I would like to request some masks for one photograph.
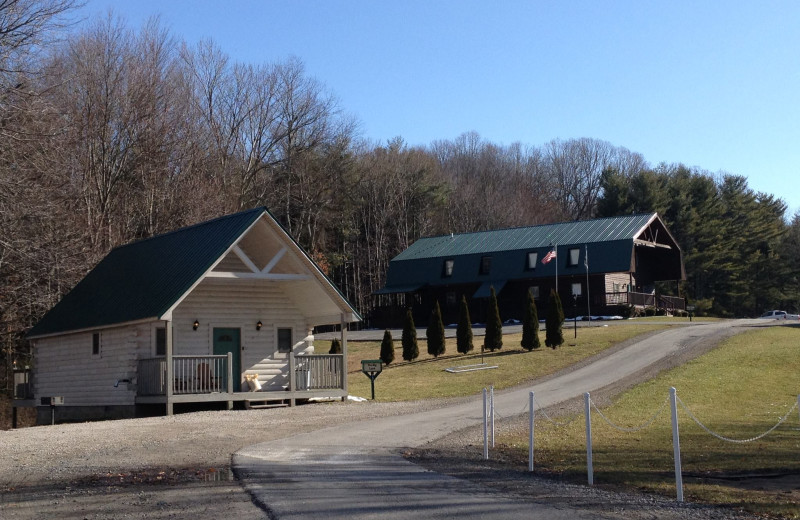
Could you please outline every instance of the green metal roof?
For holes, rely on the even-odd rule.
[[[216,219],[115,248],[28,332],[28,338],[63,332],[86,329],[139,320],[161,317],[261,215],[267,212],[266,208],[256,208]]]
[[[421,238],[392,260],[396,261],[518,250],[532,250],[552,245],[579,244],[614,241],[624,239],[631,239],[654,218],[655,213],[635,215],[525,227]]]
[[[463,284],[476,284],[477,290],[474,297],[482,297],[490,285],[497,287],[511,280],[551,277],[557,273],[566,276],[587,273],[585,259],[588,251],[588,273],[630,272],[632,267],[634,240],[652,222],[659,220],[656,213],[645,214],[479,232],[421,238],[390,262],[386,283],[376,294],[414,292],[425,286],[451,286]],[[556,259],[546,264],[541,263],[544,256],[556,245],[558,246]],[[490,272],[483,274],[481,266],[483,256],[491,256]],[[578,263],[571,265],[569,258],[571,249],[578,249]],[[452,259],[452,273],[446,275],[444,262]],[[528,264],[528,254],[537,254],[534,266]]]

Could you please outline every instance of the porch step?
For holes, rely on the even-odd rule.
[[[246,410],[247,409],[260,409],[273,408],[286,407],[289,405],[284,400],[280,400],[280,402],[274,402],[277,400],[244,400]],[[254,403],[262,403],[260,404],[252,404]]]

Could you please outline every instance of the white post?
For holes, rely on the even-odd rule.
[[[234,381],[233,378],[234,376],[232,362],[232,352],[227,352],[227,386],[226,390],[230,398],[233,392]],[[227,403],[227,409],[232,411],[233,407],[233,401],[229,400]],[[241,378],[241,373],[237,377]]]
[[[491,429],[491,447],[494,448],[495,446],[495,412],[494,399],[493,384],[490,388],[490,407]]]
[[[534,393],[532,390],[529,394],[529,447],[528,468],[529,472],[534,472]]]
[[[488,423],[487,410],[487,391],[485,387],[483,390],[483,454],[484,460],[488,460],[489,456],[488,451],[488,428],[487,421]]]
[[[675,476],[677,495],[677,502],[684,502],[683,493],[682,476],[680,450],[679,432],[678,425],[677,406],[676,389],[672,386],[670,390],[671,416],[672,420],[672,430],[674,457]]]
[[[586,392],[584,395],[585,399],[585,413],[586,435],[587,465],[587,476],[589,485],[593,485],[593,472],[592,449],[591,415],[590,412],[590,393]]]
[[[174,347],[173,340],[173,328],[171,320],[165,320],[165,340],[166,381],[165,389],[166,409],[166,415],[170,416],[173,415],[173,408],[174,380],[173,351]]]
[[[347,331],[347,327],[348,323],[346,319],[346,316],[343,312],[340,317],[341,321],[341,329],[340,333],[341,335],[342,357],[342,388],[345,394],[342,398],[343,403],[348,401],[348,384],[347,361],[348,352]]]

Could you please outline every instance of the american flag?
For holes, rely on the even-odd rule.
[[[542,264],[546,264],[550,262],[552,260],[556,258],[556,251],[557,250],[553,249],[549,252],[548,252],[542,260]]]

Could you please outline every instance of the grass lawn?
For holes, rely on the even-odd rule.
[[[781,326],[758,330],[735,336],[713,351],[683,366],[668,372],[623,394],[602,413],[619,426],[631,427],[645,423],[664,403],[672,386],[693,414],[709,428],[729,438],[748,439],[767,431],[789,412],[800,392],[798,377],[800,370],[800,328]],[[685,499],[744,508],[752,512],[800,519],[800,433],[797,410],[792,411],[787,421],[761,440],[742,444],[723,442],[703,431],[678,404]],[[667,405],[651,427],[636,433],[623,433],[613,429],[593,411],[593,460],[595,485],[619,485],[675,497],[670,415]],[[586,482],[585,431],[582,417],[564,428],[537,417],[536,430],[536,470],[561,475],[576,481]],[[518,464],[527,465],[527,433],[498,437],[505,451],[510,451]]]
[[[565,344],[555,350],[544,347],[544,331],[540,334],[543,347],[529,353],[520,347],[521,333],[504,335],[502,349],[493,353],[485,352],[485,362],[490,365],[498,365],[497,369],[458,373],[445,372],[445,368],[481,363],[480,345],[484,338],[475,338],[474,342],[476,350],[467,355],[457,354],[455,338],[446,340],[446,354],[436,359],[428,355],[426,340],[418,340],[420,356],[416,361],[403,362],[400,338],[395,338],[395,362],[385,368],[375,382],[377,401],[395,401],[442,397],[451,397],[478,394],[485,386],[494,385],[496,389],[506,388],[550,374],[634,336],[667,328],[666,324],[580,328],[577,340],[573,339],[573,331],[564,329]],[[349,392],[354,395],[370,398],[370,381],[361,371],[361,359],[379,359],[380,342],[350,342],[348,344]],[[318,352],[327,352],[330,342],[315,342]]]

